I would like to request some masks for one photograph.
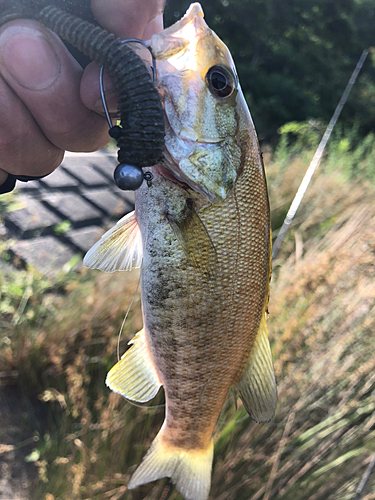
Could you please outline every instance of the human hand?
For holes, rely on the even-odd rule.
[[[30,20],[18,20],[5,24],[0,30],[0,189],[10,173],[15,175],[42,176],[51,172],[61,163],[65,150],[87,152],[99,149],[109,141],[108,125],[104,117],[99,88],[99,69],[93,62],[83,71],[58,37],[38,23]],[[92,9],[97,20],[103,27],[121,38],[138,38],[146,40],[154,33],[162,29],[162,16],[165,0],[91,0]],[[116,111],[116,103],[109,78],[104,78],[104,86],[108,96],[107,100],[110,111]]]

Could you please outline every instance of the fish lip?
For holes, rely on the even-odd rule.
[[[203,18],[204,14],[203,10],[201,6],[198,2],[193,2],[189,7],[185,13],[183,17],[178,20],[173,24],[162,31],[168,35],[172,35],[179,31],[195,18],[195,17],[199,15]]]
[[[165,121],[168,125],[171,131],[172,131],[176,138],[186,143],[187,142],[194,144],[210,145],[219,144],[225,141],[227,137],[221,137],[216,140],[213,138],[208,139],[210,140],[203,140],[204,138],[199,139],[201,140],[195,140],[191,139],[188,137],[184,137],[184,135],[178,134],[176,133],[174,128],[172,125],[167,113],[164,112]],[[194,132],[194,129],[190,128],[186,128],[187,131],[191,131],[193,136]],[[166,146],[163,148],[166,149]]]
[[[212,140],[214,139],[208,140],[202,140],[190,141],[196,144],[209,145],[215,145],[220,144],[224,142],[226,138],[225,137],[217,140]],[[186,139],[182,137],[179,138],[184,141],[188,141],[190,139]]]
[[[156,165],[155,167],[158,173],[164,178],[172,182],[183,186],[188,186],[185,183],[177,178],[174,171],[168,166],[164,160],[163,161]],[[178,169],[178,165],[176,164],[176,165]]]
[[[165,157],[162,161],[155,166],[156,170],[160,176],[169,181],[181,187],[186,190],[192,189],[191,185],[182,179],[186,176],[178,176],[176,170],[179,169],[179,166],[172,157],[167,159]],[[170,167],[172,162],[176,168]]]

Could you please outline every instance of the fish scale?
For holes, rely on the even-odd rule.
[[[277,394],[266,324],[270,270],[270,216],[265,175],[255,131],[229,51],[205,23],[200,5],[193,4],[183,19],[152,38],[150,44],[156,59],[156,83],[164,107],[166,127],[164,162],[149,169],[153,181],[145,182],[135,193],[135,212],[126,216],[95,245],[85,258],[86,265],[109,271],[132,268],[139,264],[142,254],[141,287],[144,327],[131,342],[131,346],[108,374],[106,382],[111,389],[134,401],[144,402],[153,398],[162,385],[165,391],[166,411],[164,423],[146,455],[129,482],[128,489],[168,476],[186,500],[208,500],[213,454],[213,431],[231,386],[235,389],[251,417],[258,422],[268,421],[275,411]],[[217,74],[217,79],[211,82],[208,76]]]

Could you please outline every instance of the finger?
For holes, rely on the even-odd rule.
[[[81,82],[81,98],[86,107],[100,113],[104,113],[103,103],[100,91],[100,68],[94,63],[92,63],[86,67]],[[118,116],[117,109],[116,94],[115,89],[108,74],[105,70],[103,73],[103,85],[105,100],[109,113],[114,117]],[[151,79],[153,75],[152,70],[152,59],[149,49],[140,44],[134,43],[127,44],[132,48],[143,61],[149,70]]]
[[[1,77],[0,80],[0,168],[2,172],[0,176],[0,184],[4,183],[7,175],[4,172],[10,173],[16,175],[39,176],[46,175],[54,170],[61,162],[63,158],[63,151],[51,143],[45,136],[36,123],[29,111]]]
[[[155,18],[163,13],[165,4],[165,0],[130,0],[126,1],[122,0],[91,0],[91,4],[93,12],[99,23],[105,28],[121,38],[137,38],[142,39],[147,25]]]
[[[104,109],[100,93],[99,77],[100,69],[95,63],[90,63],[85,69],[81,82],[81,97],[82,101],[86,107],[100,113],[104,114]],[[117,116],[117,104],[114,86],[113,85],[106,71],[104,71],[103,78],[103,85],[107,107],[113,117]]]
[[[0,31],[0,72],[6,81],[27,107],[48,139],[59,148],[74,151],[92,151],[104,146],[108,141],[106,120],[101,116],[87,109],[82,102],[80,96],[80,82],[83,70],[69,53],[59,38],[35,21],[27,20],[19,20],[4,25]]]

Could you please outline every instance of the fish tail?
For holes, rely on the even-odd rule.
[[[211,482],[211,475],[213,455],[213,442],[212,438],[207,449],[185,449],[172,446],[163,441],[164,427],[156,437],[143,460],[134,473],[128,484],[128,489],[133,489],[143,484],[165,477],[169,477],[176,487],[186,500],[205,500],[208,498]]]

